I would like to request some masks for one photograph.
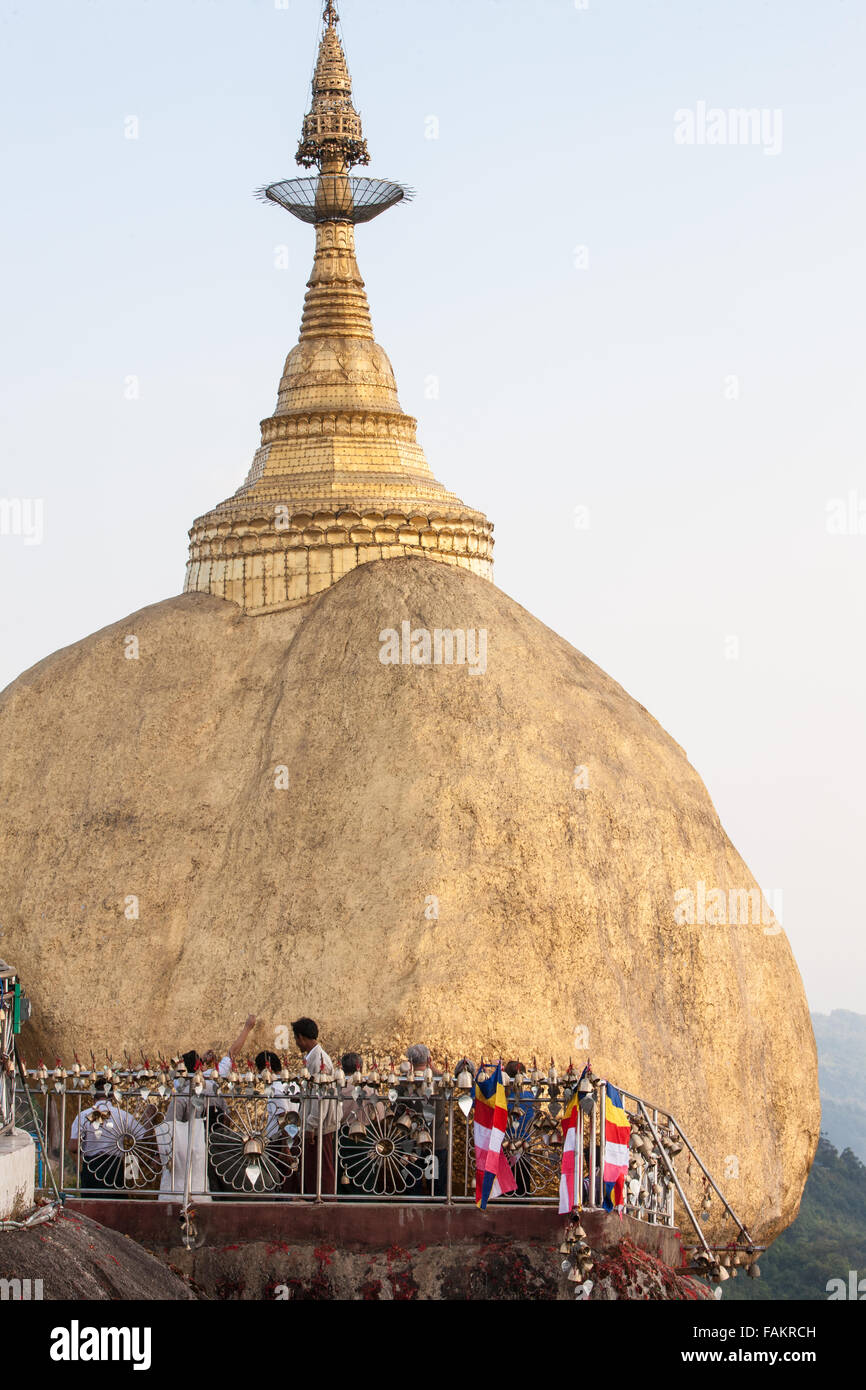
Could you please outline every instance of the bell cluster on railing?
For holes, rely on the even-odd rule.
[[[470,1098],[464,1114],[471,1109],[475,1079],[467,1059],[459,1061],[452,1073],[446,1060],[443,1072],[435,1074],[431,1065],[416,1071],[407,1060],[395,1066],[390,1056],[380,1065],[374,1057],[369,1068],[363,1067],[348,1076],[339,1065],[312,1074],[305,1065],[293,1070],[287,1057],[281,1057],[282,1067],[278,1073],[268,1066],[257,1071],[251,1059],[240,1065],[233,1058],[228,1076],[220,1076],[215,1066],[198,1065],[189,1072],[182,1058],[160,1059],[154,1068],[146,1057],[138,1067],[127,1057],[125,1066],[108,1058],[102,1065],[93,1060],[89,1068],[76,1057],[70,1069],[58,1058],[50,1069],[43,1060],[26,1072],[43,1092],[93,1092],[118,1096],[139,1090],[141,1097],[176,1094],[176,1081],[186,1082],[196,1096],[204,1093],[206,1081],[212,1084],[219,1095],[267,1094],[275,1082],[291,1085],[310,1095],[325,1094],[324,1088],[363,1088],[380,1091],[409,1086],[414,1094],[429,1097],[440,1095]],[[513,1078],[503,1075],[504,1087],[509,1094],[524,1088],[550,1099],[570,1094],[578,1080],[578,1073],[570,1061],[567,1071],[560,1075],[552,1058],[548,1071],[541,1071],[536,1064]],[[582,1108],[591,1110],[595,1100],[593,1084],[584,1077],[581,1082]]]
[[[586,1232],[582,1225],[578,1214],[574,1213],[570,1218],[559,1251],[564,1257],[561,1266],[562,1271],[567,1277],[568,1281],[578,1286],[575,1290],[577,1299],[586,1299],[591,1291],[593,1285],[589,1278],[594,1266],[593,1254],[586,1238]]]
[[[741,1249],[723,1249],[699,1250],[692,1255],[689,1268],[693,1272],[718,1284],[732,1278],[736,1278],[740,1269],[744,1268],[748,1278],[759,1278],[761,1274],[758,1262],[760,1251],[756,1248]]]
[[[647,1119],[639,1113],[629,1116],[631,1126],[629,1164],[626,1182],[627,1204],[630,1208],[656,1210],[662,1209],[669,1199],[672,1184],[670,1174],[662,1158],[662,1150],[671,1164],[684,1147],[670,1121],[667,1126],[658,1121],[654,1127],[660,1143],[658,1144]]]

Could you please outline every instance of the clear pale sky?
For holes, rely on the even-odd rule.
[[[728,832],[766,892],[783,894],[782,916],[815,1010],[866,1009],[864,743],[866,534],[828,532],[828,504],[866,505],[863,435],[866,9],[856,0],[656,0],[363,0],[342,0],[343,34],[373,160],[369,172],[413,184],[418,199],[358,231],[359,256],[377,329],[436,476],[496,522],[496,583],[603,667],[662,722],[702,775]],[[319,0],[41,0],[0,3],[3,311],[0,497],[43,499],[44,542],[0,534],[0,686],[55,649],[182,589],[188,525],[243,481],[296,331],[313,248],[310,229],[251,197],[256,186],[290,176],[318,38]],[[697,111],[711,108],[781,111],[781,145],[677,143],[675,112]]]

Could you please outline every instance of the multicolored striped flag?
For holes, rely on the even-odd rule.
[[[475,1117],[476,1205],[485,1210],[489,1198],[515,1191],[516,1183],[506,1156],[501,1150],[508,1120],[507,1106],[500,1062],[494,1072],[484,1080],[479,1079],[481,1067],[475,1081]]]
[[[580,1204],[580,1194],[575,1192],[575,1180],[580,1096],[576,1086],[561,1120],[562,1135],[563,1139],[559,1196],[559,1214],[568,1213]],[[585,1067],[583,1075],[587,1072]]]
[[[628,1169],[629,1155],[630,1123],[624,1107],[621,1093],[611,1084],[607,1082],[605,1106],[605,1156],[603,1178],[604,1195],[603,1206],[606,1211],[612,1211],[614,1207],[622,1208],[624,1204],[624,1184]]]

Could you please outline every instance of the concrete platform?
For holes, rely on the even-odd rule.
[[[26,1132],[14,1129],[11,1134],[0,1136],[0,1220],[20,1219],[27,1215],[34,1205],[35,1159],[35,1144]]]

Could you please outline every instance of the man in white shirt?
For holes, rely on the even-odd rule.
[[[317,1169],[320,1126],[322,1137],[322,1172],[321,1191],[324,1196],[336,1194],[335,1154],[335,1134],[339,1121],[341,1107],[338,1100],[315,1100],[307,1100],[303,1108],[303,1183],[301,1183],[301,1168],[292,1177],[292,1191],[315,1196],[317,1188]],[[317,1078],[324,1072],[333,1074],[333,1063],[319,1041],[318,1024],[311,1018],[303,1017],[291,1024],[295,1041],[304,1059],[304,1063],[312,1078]]]
[[[69,1151],[74,1157],[81,1148],[80,1186],[84,1189],[110,1190],[114,1197],[126,1196],[125,1181],[137,1177],[138,1167],[134,1152],[130,1152],[131,1142],[138,1143],[146,1137],[146,1125],[127,1112],[120,1109],[104,1097],[96,1099],[94,1105],[78,1113],[74,1118],[70,1132]]]

